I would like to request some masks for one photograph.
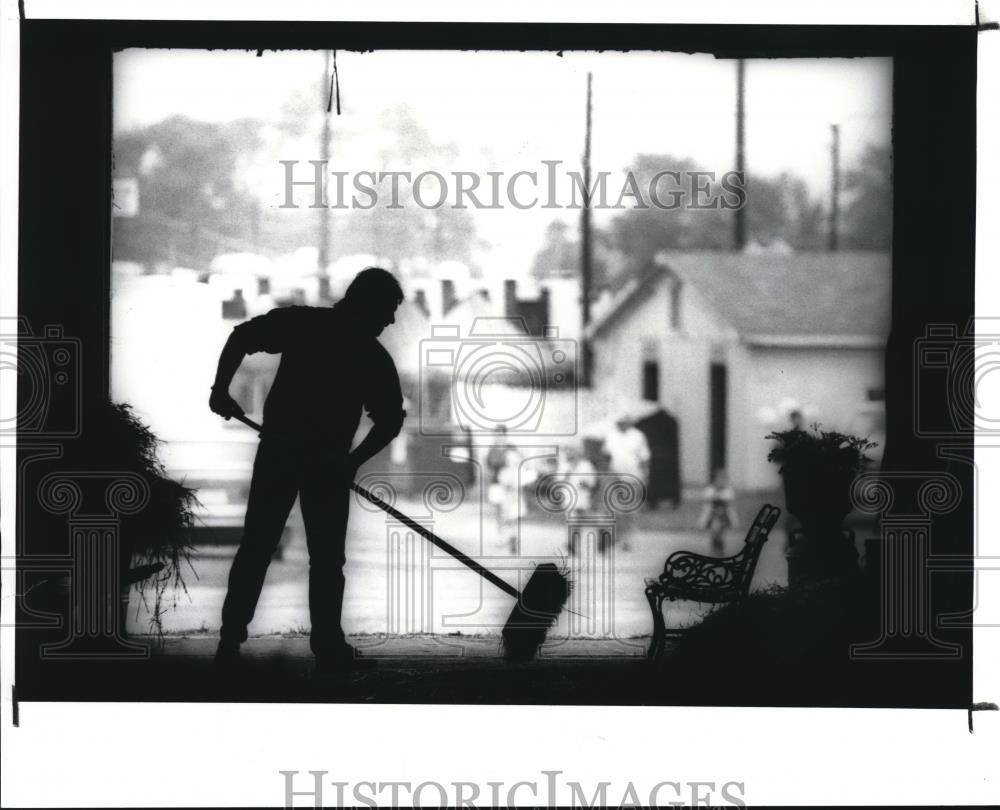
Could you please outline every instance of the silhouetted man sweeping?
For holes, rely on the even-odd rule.
[[[227,418],[244,414],[227,389],[245,355],[261,351],[283,355],[264,407],[263,427],[254,465],[242,540],[230,572],[216,662],[235,662],[259,598],[265,575],[295,498],[299,496],[309,555],[309,602],[312,626],[310,644],[320,670],[351,666],[355,650],[345,641],[341,620],[344,585],[345,541],[351,483],[358,468],[399,434],[405,414],[398,375],[391,357],[375,338],[394,321],[394,313],[404,297],[398,282],[388,271],[368,267],[355,277],[342,299],[331,308],[299,306],[275,309],[235,327],[222,351],[209,403],[212,411]],[[351,448],[363,407],[375,424],[353,452]]]

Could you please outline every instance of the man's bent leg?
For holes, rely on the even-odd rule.
[[[260,442],[255,460],[249,495],[243,536],[229,574],[228,589],[222,612],[221,645],[234,647],[247,639],[247,627],[253,617],[270,561],[279,542],[299,485],[299,475],[295,455],[292,449],[265,439]]]
[[[309,601],[312,627],[310,645],[315,656],[335,655],[343,651],[345,642],[341,621],[345,580],[343,571],[350,491],[328,471],[312,471],[303,483],[300,502],[306,533],[310,561],[309,582]]]

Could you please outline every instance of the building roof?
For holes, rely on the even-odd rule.
[[[453,311],[460,308],[460,312],[471,317],[487,316],[493,314],[489,291],[482,289],[476,289],[463,298],[454,300],[444,311],[443,316],[450,316]]]
[[[625,316],[640,301],[646,298],[656,282],[671,275],[698,291],[707,304],[747,342],[763,345],[859,345],[881,344],[889,333],[891,304],[891,257],[886,253],[849,251],[782,254],[707,251],[677,252],[669,251],[658,254],[652,266],[643,275],[626,285],[602,318],[592,324],[588,334],[594,338]]]

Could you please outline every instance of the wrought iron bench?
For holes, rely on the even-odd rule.
[[[662,656],[667,631],[662,610],[664,600],[683,600],[707,603],[741,603],[747,596],[761,550],[782,511],[777,507],[766,504],[760,510],[747,533],[743,547],[737,554],[720,558],[711,557],[687,551],[676,551],[667,558],[663,573],[656,579],[647,579],[645,593],[652,612],[654,630],[652,642],[647,655],[650,660]]]

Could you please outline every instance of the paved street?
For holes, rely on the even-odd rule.
[[[604,556],[584,539],[581,553],[568,556],[567,525],[556,516],[522,521],[519,554],[512,556],[507,546],[498,542],[494,524],[471,510],[440,514],[430,528],[454,545],[475,556],[509,582],[523,585],[536,564],[549,560],[568,566],[574,589],[569,603],[550,639],[620,638],[623,653],[631,652],[629,638],[651,633],[651,621],[643,590],[643,579],[658,574],[668,554],[679,549],[709,553],[706,533],[693,528],[698,510],[690,503],[677,512],[666,509],[637,515],[626,551],[620,542]],[[458,636],[497,635],[513,607],[511,598],[423,540],[386,521],[384,513],[370,512],[354,504],[348,534],[344,628],[350,635],[436,634],[445,646],[456,644]],[[293,516],[282,559],[273,561],[250,633],[253,637],[308,631],[307,579],[308,563],[304,536]],[[186,571],[187,594],[176,594],[176,606],[163,616],[164,631],[171,634],[218,633],[226,579],[235,546],[204,546],[193,561],[197,577]],[[754,586],[785,582],[784,533],[776,528],[762,554]],[[738,507],[741,528],[729,533],[726,554],[737,552],[757,504],[764,502],[759,498]],[[706,608],[681,604],[671,607],[667,617],[669,624],[683,625],[696,620]],[[149,614],[133,595],[129,617],[131,630],[148,632]],[[422,504],[400,501],[399,508],[419,519]]]

